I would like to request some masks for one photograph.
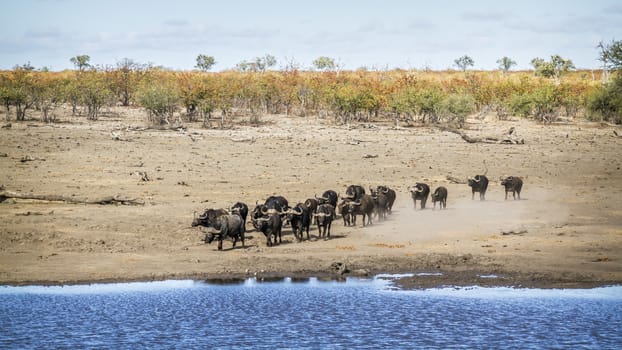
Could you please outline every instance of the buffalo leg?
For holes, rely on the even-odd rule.
[[[222,244],[223,246],[222,239],[223,238],[219,239],[218,244],[218,250],[222,250]]]

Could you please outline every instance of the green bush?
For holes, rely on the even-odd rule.
[[[612,82],[596,91],[587,98],[587,111],[586,115],[589,120],[606,120],[618,124],[622,124],[622,74],[618,74],[613,80]]]
[[[509,99],[507,106],[510,112],[514,115],[526,118],[531,117],[539,121],[550,122],[557,113],[556,109],[561,106],[560,105],[557,88],[552,85],[544,85],[534,90],[521,94],[515,94]]]
[[[138,101],[148,112],[148,121],[162,125],[165,124],[170,124],[169,118],[172,118],[180,102],[180,94],[176,85],[165,80],[163,81],[155,82],[148,84],[143,84],[138,92]]]
[[[529,93],[519,94],[512,95],[507,104],[510,112],[514,115],[526,118],[530,116],[532,112],[533,106],[533,102],[531,97]]]
[[[475,111],[476,107],[475,108],[476,103],[475,99],[472,95],[468,94],[451,94],[443,101],[442,106],[443,113],[448,121],[446,122],[457,124],[460,128],[464,123],[465,119],[467,116]]]

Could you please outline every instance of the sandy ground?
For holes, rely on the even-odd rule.
[[[499,135],[513,126],[526,145],[468,144],[457,135],[429,127],[393,128],[388,124],[336,126],[324,119],[264,115],[260,126],[248,126],[244,117],[228,130],[203,129],[199,123],[187,125],[186,132],[127,129],[146,125],[142,110],[120,108],[94,122],[66,115],[58,123],[48,125],[32,120],[0,129],[0,183],[7,191],[94,199],[118,194],[146,202],[142,205],[102,205],[10,199],[0,203],[0,284],[65,283],[193,278],[202,279],[253,276],[337,276],[330,265],[337,262],[346,264],[350,275],[371,275],[379,272],[416,274],[400,282],[411,287],[438,285],[497,285],[563,287],[622,284],[622,139],[614,137],[610,126],[580,122],[546,126],[525,120],[497,121],[493,118],[469,119],[466,132],[473,136]],[[248,226],[246,246],[230,249],[231,242],[224,242],[224,252],[202,242],[204,230],[190,227],[194,212],[209,208],[227,207],[240,200],[251,206],[272,194],[284,195],[293,205],[330,188],[342,194],[350,183],[368,186],[387,185],[398,191],[393,214],[387,220],[365,227],[344,227],[341,221],[334,222],[330,241],[316,240],[317,229],[312,228],[312,240],[296,243],[289,227],[284,227],[284,244],[267,248],[264,236]],[[407,188],[417,182],[427,182],[432,189],[443,184],[450,191],[447,210],[414,210]],[[486,171],[491,181],[486,201],[472,200],[469,186],[448,182],[447,175],[463,179]],[[524,177],[522,200],[506,200],[498,179],[504,174]],[[142,181],[139,172],[146,172],[151,181]],[[112,139],[114,129],[122,140]]]

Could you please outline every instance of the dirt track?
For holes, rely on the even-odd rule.
[[[119,194],[146,202],[140,206],[78,204],[9,199],[0,204],[0,284],[51,283],[179,278],[207,278],[254,275],[267,276],[332,275],[331,263],[344,262],[352,274],[387,272],[443,272],[444,276],[411,278],[403,283],[412,286],[448,284],[490,284],[552,286],[580,286],[622,283],[622,139],[613,137],[612,127],[581,122],[546,126],[523,120],[499,122],[491,118],[469,120],[466,132],[474,136],[499,135],[513,125],[526,145],[468,144],[455,134],[427,127],[393,129],[386,124],[335,126],[323,119],[264,115],[261,126],[237,125],[231,130],[208,130],[189,123],[187,131],[128,130],[128,126],[144,127],[144,115],[138,109],[119,109],[117,114],[90,123],[83,118],[64,117],[65,122],[49,125],[36,122],[15,123],[0,130],[0,184],[7,190],[25,193],[69,196],[92,199]],[[267,248],[262,234],[249,229],[246,247],[230,250],[231,242],[224,242],[225,252],[202,242],[203,232],[190,226],[194,212],[209,207],[227,207],[239,200],[252,206],[272,194],[284,195],[292,204],[329,189],[342,193],[350,183],[367,187],[385,184],[398,191],[394,212],[387,221],[364,227],[343,227],[341,220],[334,223],[330,240],[295,242],[290,228],[286,226],[283,245]],[[423,180],[433,189],[441,184],[449,189],[448,210],[413,210],[407,187]],[[447,175],[462,179],[486,171],[491,181],[486,201],[472,200],[468,186],[448,182]],[[525,178],[522,200],[505,200],[498,178],[507,173]],[[145,172],[150,181],[141,180]]]

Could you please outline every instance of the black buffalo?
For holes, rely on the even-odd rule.
[[[347,204],[351,215],[352,221],[352,225],[356,227],[356,215],[363,215],[363,226],[367,225],[366,224],[366,216],[367,218],[367,224],[372,225],[372,217],[375,207],[373,198],[367,194],[363,194],[358,201],[349,200]]]
[[[251,219],[257,219],[266,216],[266,215],[276,213],[284,216],[289,208],[287,199],[282,196],[269,196],[263,204],[256,203],[256,206],[253,210],[251,214]]]
[[[209,244],[215,239],[218,238],[218,250],[222,250],[222,241],[227,238],[233,238],[233,248],[240,239],[244,248],[245,222],[239,214],[234,213],[230,215],[223,215],[216,217],[209,227],[210,227],[216,230],[215,232],[208,231],[204,241]]]
[[[396,192],[392,189],[386,186],[378,186],[376,190],[379,194],[380,193],[384,194],[387,198],[387,210],[388,214],[391,214],[393,204],[394,204],[396,197]]]
[[[237,202],[232,206],[230,211],[233,213],[237,213],[241,216],[244,221],[245,222],[246,222],[249,210],[248,206],[244,203],[242,202]]]
[[[428,185],[424,183],[417,183],[412,187],[408,190],[411,192],[411,196],[413,200],[413,204],[415,209],[416,209],[416,201],[419,200],[420,202],[421,209],[425,209],[425,207],[430,191],[430,189]]]
[[[388,210],[388,200],[387,196],[383,193],[377,192],[373,190],[370,192],[372,192],[371,196],[374,202],[374,208],[376,215],[379,220],[383,220],[387,218],[386,217]]]
[[[299,242],[303,240],[303,232],[306,230],[307,240],[310,238],[309,234],[310,224],[311,226],[312,213],[308,207],[302,203],[298,203],[297,205],[292,208],[288,211],[287,218],[291,225],[294,235]]]
[[[522,178],[521,178],[517,176],[509,176],[501,179],[501,185],[505,187],[505,198],[507,201],[508,192],[512,192],[514,200],[515,199],[516,199],[517,194],[520,201],[520,193],[522,189],[523,183]]]
[[[356,185],[351,185],[347,187],[345,197],[353,201],[357,201],[366,193],[364,188],[362,186]]]
[[[213,224],[216,218],[220,216],[230,214],[224,209],[214,209],[208,208],[210,209],[205,209],[204,213],[197,217],[196,212],[192,223],[192,227],[200,226],[209,227]]]
[[[433,203],[435,210],[436,202],[439,202],[439,208],[442,209],[446,209],[446,204],[448,192],[446,188],[442,186],[437,187],[434,192],[431,196],[431,199]]]
[[[258,218],[251,218],[252,223],[256,230],[262,232],[266,236],[267,242],[267,246],[273,246],[272,237],[274,235],[274,244],[277,244],[277,236],[278,238],[278,244],[282,243],[281,236],[282,224],[282,220],[280,214],[274,213]]]
[[[315,212],[319,204],[317,199],[315,198],[308,198],[304,203],[305,207],[308,209],[311,214]]]
[[[318,237],[320,238],[324,237],[325,241],[330,238],[330,230],[335,212],[334,208],[331,204],[326,203],[319,205],[316,212],[313,216],[315,217],[316,223],[318,227]]]
[[[472,199],[474,199],[474,196],[475,192],[479,192],[480,198],[480,200],[485,200],[485,196],[487,189],[489,181],[488,178],[484,175],[476,175],[475,177],[471,178],[468,179],[468,184],[472,189]]]
[[[350,226],[351,224],[351,215],[348,204],[347,205],[348,201],[347,199],[343,199],[337,206],[337,210],[342,217],[344,224],[344,226]]]
[[[318,205],[321,204],[327,203],[332,205],[334,209],[337,205],[338,197],[338,193],[332,190],[327,190],[323,193],[321,197],[314,196],[318,202]]]

